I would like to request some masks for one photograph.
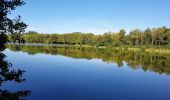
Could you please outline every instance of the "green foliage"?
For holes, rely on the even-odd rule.
[[[91,33],[84,33],[78,32],[62,34],[40,34],[36,32],[33,31],[23,34],[20,37],[24,39],[27,43],[36,43],[55,44],[60,44],[79,45],[89,45],[97,47],[101,46],[110,47],[132,46],[139,47],[143,47],[141,46],[148,47],[168,47],[168,46],[170,43],[170,29],[169,29],[165,27],[158,27],[160,28],[147,29],[144,31],[137,29],[130,31],[129,34],[126,34],[126,30],[122,29],[117,33],[113,32],[109,32],[105,33],[102,35],[95,35]],[[16,36],[14,37],[17,37],[17,34],[15,34]],[[11,40],[10,38],[9,40]]]
[[[9,33],[14,34],[18,34],[16,35],[11,35],[10,37],[11,41],[14,41],[18,39],[19,37],[19,33],[20,35],[23,31],[24,33],[24,31],[27,26],[26,24],[21,21],[21,17],[19,16],[14,19],[10,19],[8,16],[11,12],[11,11],[16,9],[16,8],[25,4],[24,1],[20,0],[0,0],[0,51],[4,50],[5,48],[5,43],[7,42],[7,38],[6,34]]]

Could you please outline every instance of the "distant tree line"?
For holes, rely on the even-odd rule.
[[[168,28],[164,26],[165,27],[153,28],[151,29],[149,28],[143,31],[139,29],[132,30],[127,34],[125,30],[123,29],[122,29],[118,32],[109,32],[105,33],[102,35],[98,35],[91,33],[84,33],[78,32],[62,34],[42,34],[32,31],[22,34],[8,34],[8,41],[16,43],[19,39],[19,42],[34,43],[54,44],[61,44],[78,45],[82,45],[101,46],[106,46],[108,47],[125,45],[138,46],[166,46],[170,45],[170,28]]]

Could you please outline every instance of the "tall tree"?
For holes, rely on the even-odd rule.
[[[130,35],[132,42],[132,44],[136,46],[137,44],[138,46],[141,41],[142,35],[142,31],[138,29],[134,29],[136,30],[132,30],[130,33]]]
[[[119,40],[121,44],[124,44],[125,40],[126,31],[123,29],[122,28],[119,32]]]
[[[144,31],[144,40],[145,38],[144,42],[145,40],[145,45],[150,45],[152,39],[151,30],[152,29],[148,28]]]

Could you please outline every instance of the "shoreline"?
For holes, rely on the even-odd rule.
[[[161,48],[163,47],[159,48],[149,47],[150,48],[146,47],[143,49],[143,47],[130,47],[126,46],[126,47],[121,46],[119,47],[110,47],[112,49],[118,49],[131,51],[138,52],[145,52],[152,53],[156,53],[163,54],[161,53],[166,54],[170,54],[170,49],[166,48]],[[77,47],[90,48],[94,48],[105,49],[110,48],[108,47],[104,46],[100,46],[96,47],[98,46],[83,45],[76,45],[62,44],[48,44],[38,43],[40,44],[36,43],[32,43],[34,44],[30,43],[23,44],[13,43],[8,43],[5,45],[11,45],[26,46],[45,46],[60,47]]]

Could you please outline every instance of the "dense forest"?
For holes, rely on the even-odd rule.
[[[114,46],[128,45],[133,46],[164,46],[168,47],[170,44],[170,28],[168,28],[164,26],[165,27],[153,28],[151,29],[149,28],[143,31],[139,29],[132,30],[128,33],[123,29],[122,29],[118,32],[108,32],[101,35],[97,35],[92,33],[83,33],[79,32],[60,34],[41,34],[34,31],[30,31],[26,33],[20,34],[8,34],[8,38],[9,42],[16,43],[16,42],[23,43],[35,43],[54,44],[61,44],[78,45],[82,45],[101,46],[105,46],[109,47]]]

